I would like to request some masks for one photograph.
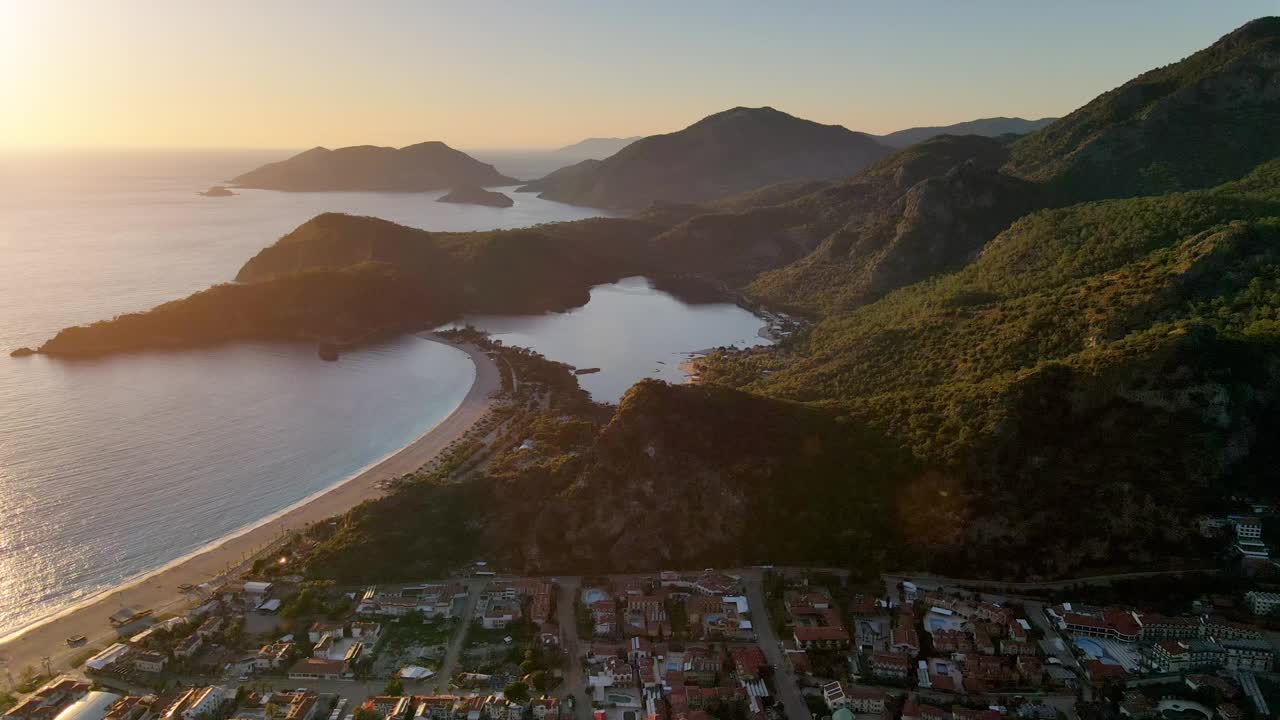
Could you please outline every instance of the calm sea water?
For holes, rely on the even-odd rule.
[[[516,207],[503,209],[435,203],[436,194],[317,193],[299,195],[249,190],[234,198],[203,198],[194,193],[287,152],[247,153],[109,153],[0,156],[0,487],[0,635],[176,558],[322,490],[404,444],[447,416],[465,395],[475,371],[464,354],[414,337],[345,355],[336,363],[320,362],[311,346],[239,345],[210,350],[133,355],[86,363],[6,357],[13,347],[38,344],[60,328],[139,310],[233,278],[240,265],[260,249],[321,211],[350,211],[435,230],[491,229],[594,216],[598,212],[515,194]]]
[[[686,378],[678,367],[693,352],[719,346],[750,347],[769,343],[757,334],[764,324],[759,317],[731,303],[689,304],[653,287],[648,279],[637,277],[594,287],[587,305],[566,312],[532,316],[473,315],[459,321],[487,331],[506,344],[532,348],[551,358],[580,368],[599,368],[601,372],[579,376],[580,384],[599,402],[616,402],[631,385],[645,377],[680,383]]]

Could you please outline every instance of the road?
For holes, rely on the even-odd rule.
[[[884,575],[885,584],[891,586],[902,580],[910,580],[923,589],[934,589],[941,587],[988,589],[1000,591],[1053,590],[1067,589],[1077,585],[1109,585],[1113,582],[1167,576],[1177,576],[1189,574],[1218,574],[1222,569],[1215,567],[1144,571],[1088,576],[1066,579],[1029,582],[1022,582],[980,579],[954,578],[927,574],[897,573],[889,573]]]
[[[763,589],[763,582],[758,574],[748,575],[744,573],[743,580],[746,586],[748,600],[753,626],[757,634],[758,642],[769,662],[775,668],[774,681],[775,690],[781,698],[788,720],[812,720],[812,716],[802,695],[795,677],[785,660],[781,645],[771,625]]]
[[[437,694],[446,692],[450,682],[456,672],[459,660],[480,594],[488,583],[488,578],[471,578],[464,581],[468,591],[464,609],[460,618],[461,622],[450,641],[446,651],[445,657],[437,674],[425,683],[424,687]]]
[[[562,647],[568,658],[565,669],[565,674],[561,688],[561,697],[572,697],[575,705],[575,720],[592,720],[592,709],[589,702],[582,670],[582,659],[583,651],[578,634],[577,621],[575,614],[575,602],[581,583],[580,578],[572,577],[558,577],[560,590],[557,600],[557,621],[560,626],[562,639]]]

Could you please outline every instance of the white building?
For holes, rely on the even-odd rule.
[[[202,720],[215,714],[226,698],[224,689],[219,686],[209,686],[207,687],[190,689],[165,711],[162,720]]]
[[[1253,591],[1246,593],[1245,598],[1253,614],[1258,615],[1267,615],[1272,613],[1274,609],[1280,606],[1280,593],[1272,592]]]
[[[822,689],[824,699],[828,707],[832,712],[850,706],[850,701],[841,682],[836,681],[824,685]]]
[[[256,581],[249,581],[244,583],[244,591],[247,595],[255,597],[259,599],[264,598],[269,595],[273,588],[272,583]]]
[[[1235,530],[1237,538],[1258,541],[1262,539],[1262,526],[1259,520],[1254,517],[1243,517],[1235,519]]]
[[[97,671],[103,670],[114,663],[124,658],[129,652],[129,647],[121,643],[115,643],[97,654],[85,662],[86,668]]]

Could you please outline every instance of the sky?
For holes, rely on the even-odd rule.
[[[1001,115],[1029,117],[1059,116],[1146,70],[1179,60],[1254,17],[1280,13],[1280,0],[995,0],[791,1],[437,0],[0,0],[0,148],[292,148],[370,144],[399,146],[434,139],[462,148],[540,148],[561,146],[587,137],[644,135],[677,130],[709,114],[735,106],[771,106],[801,117],[873,133]]]

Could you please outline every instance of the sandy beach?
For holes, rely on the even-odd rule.
[[[85,648],[69,649],[65,638],[79,634],[88,638],[87,648],[102,647],[117,639],[107,620],[112,613],[124,606],[152,610],[157,614],[172,612],[194,605],[198,598],[178,591],[180,584],[198,585],[237,573],[254,555],[289,532],[344,512],[367,499],[381,495],[380,482],[415,470],[423,466],[486,414],[501,384],[496,365],[482,352],[473,346],[444,343],[468,353],[476,367],[476,379],[464,400],[447,418],[401,450],[381,460],[326,491],[306,499],[279,514],[147,576],[27,628],[0,645],[0,672],[6,665],[17,677],[25,667],[41,667],[43,658],[48,656],[55,672],[66,669],[69,659],[84,652]],[[444,342],[435,336],[423,334],[425,340]]]

